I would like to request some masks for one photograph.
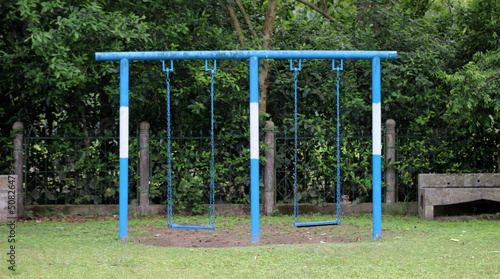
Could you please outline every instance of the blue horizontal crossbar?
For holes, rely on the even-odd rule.
[[[173,229],[181,229],[200,230],[215,230],[215,226],[211,225],[207,225],[191,224],[169,224],[168,226]]]
[[[123,59],[130,60],[170,60],[193,59],[247,59],[254,57],[261,59],[298,59],[302,58],[307,59],[371,59],[375,57],[382,59],[393,59],[397,58],[397,51],[358,51],[336,50],[228,50],[224,51],[154,51],[132,52],[95,52],[96,61],[118,61]]]
[[[340,225],[341,223],[342,222],[338,220],[334,220],[332,221],[327,221],[309,222],[296,222],[293,224],[297,227],[308,227],[317,226],[336,225]]]

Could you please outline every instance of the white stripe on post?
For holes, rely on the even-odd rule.
[[[253,103],[250,103],[250,116],[252,116],[250,119],[250,159],[259,159],[259,117],[258,119],[259,113],[259,104],[255,102],[251,102]]]
[[[382,144],[381,139],[382,141],[381,112],[381,103],[373,103],[372,106],[373,131],[372,129],[373,136],[372,153],[374,155],[381,155],[382,153]]]
[[[119,133],[120,140],[119,145],[119,157],[122,158],[128,158],[129,156],[129,107],[120,107],[120,112]]]

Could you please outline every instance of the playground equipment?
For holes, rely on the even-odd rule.
[[[165,61],[162,62],[162,68],[165,73],[166,71],[166,100],[167,122],[167,212],[168,226],[173,229],[213,230],[215,229],[215,221],[216,217],[215,210],[215,165],[214,161],[215,151],[214,124],[214,92],[216,64],[216,60],[214,60],[212,68],[209,67],[208,60],[205,60],[205,70],[211,73],[210,87],[210,122],[211,126],[210,135],[210,143],[211,151],[210,160],[209,205],[209,224],[205,224],[201,225],[197,224],[189,224],[189,225],[173,223],[173,205],[172,182],[172,158],[171,147],[172,143],[171,138],[171,133],[170,88],[170,74],[174,69],[174,65],[173,60],[170,60],[170,68],[165,68]]]
[[[341,58],[339,67],[336,67],[334,58],[332,61],[332,70],[336,71],[336,142],[336,185],[335,189],[336,195],[336,220],[313,222],[299,222],[299,210],[298,187],[298,118],[298,74],[302,69],[302,60],[298,59],[298,66],[294,67],[292,58],[290,61],[290,70],[294,72],[294,149],[294,174],[293,185],[294,217],[294,225],[298,227],[320,226],[327,225],[337,225],[341,224],[341,169],[340,162],[341,158],[340,141],[340,125],[341,127],[340,118],[340,73],[343,69],[343,61]]]
[[[221,59],[249,59],[250,97],[250,173],[251,241],[255,243],[259,242],[260,232],[259,170],[259,141],[258,124],[259,120],[258,111],[259,88],[258,81],[259,67],[259,59],[370,59],[372,64],[372,155],[373,227],[372,231],[374,241],[381,235],[382,227],[382,202],[381,183],[382,176],[381,159],[382,143],[381,102],[381,59],[396,59],[397,53],[393,51],[318,51],[280,50],[257,50],[255,51],[163,51],[141,52],[97,52],[95,56],[97,61],[120,61],[120,125],[119,156],[120,160],[119,189],[119,236],[120,240],[126,240],[128,228],[128,173],[129,119],[129,71],[130,61],[137,60],[161,60],[170,61],[188,59],[216,60]]]

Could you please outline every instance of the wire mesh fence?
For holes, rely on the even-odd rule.
[[[63,137],[25,137],[25,152],[24,173],[26,204],[118,204],[118,137]],[[396,151],[397,189],[397,201],[415,201],[418,188],[417,177],[419,173],[489,173],[498,171],[499,148],[497,138],[472,134],[463,136],[435,135],[409,135],[404,131],[398,131]],[[335,137],[323,137],[331,140],[318,141],[312,137],[301,137],[297,152],[299,196],[302,201],[320,205],[335,201],[336,162]],[[208,137],[173,138],[174,178],[179,204],[205,202],[208,198],[210,143]],[[216,203],[249,203],[249,142],[247,137],[236,136],[229,139],[217,138],[215,160]],[[371,198],[371,137],[345,135],[341,141],[341,193],[344,199],[360,202]],[[294,145],[292,136],[283,133],[277,135],[275,141],[275,187],[277,203],[291,203],[293,198],[294,164]],[[165,203],[166,167],[165,139],[161,136],[150,139],[150,199],[153,204]],[[131,137],[129,160],[129,200],[133,203],[137,202],[139,187],[139,150],[137,137]],[[12,171],[12,138],[2,138],[2,169],[6,172]]]
[[[211,142],[209,137],[173,137],[171,146],[172,160],[172,173],[173,203],[183,210],[187,204],[195,211],[202,210],[202,205],[209,202],[209,191],[211,180],[210,170],[211,152]],[[247,158],[249,154],[248,139],[239,137],[228,140],[217,139],[215,145],[214,164],[215,172],[214,179],[216,198],[216,203],[248,203],[249,167]],[[154,137],[150,143],[150,194],[151,202],[157,204],[165,203],[167,182],[167,168],[166,139],[162,137]]]
[[[337,152],[336,147],[335,137],[326,137],[330,139],[318,141],[313,137],[302,137],[297,151],[297,173],[298,195],[299,202],[306,202],[320,206],[335,202],[336,198],[337,165],[336,156]],[[371,137],[359,136],[348,136],[341,140],[341,168],[340,172],[341,184],[341,194],[344,200],[363,200],[368,197],[371,186]],[[276,181],[276,199],[278,203],[292,203],[294,194],[294,156],[295,152],[294,139],[290,137],[276,137],[276,144],[275,169]]]
[[[419,173],[489,173],[498,172],[499,155],[498,138],[476,134],[462,135],[458,136],[442,135],[409,135],[405,130],[398,131],[397,144],[397,156],[396,160],[398,197],[399,201],[417,201],[418,183],[417,177]]]
[[[75,137],[66,137],[62,138],[56,137],[27,137],[25,141],[25,196],[27,205],[34,204],[116,204],[118,200],[117,196],[118,162],[118,139],[111,137],[95,137],[91,138]],[[134,160],[132,160],[131,169],[135,168]]]

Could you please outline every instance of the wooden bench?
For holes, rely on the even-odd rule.
[[[484,200],[500,202],[500,173],[475,173],[471,174],[419,174],[418,179],[418,193],[419,217],[431,220],[434,219],[435,210],[435,206],[449,205]],[[500,212],[500,203],[497,211]]]

